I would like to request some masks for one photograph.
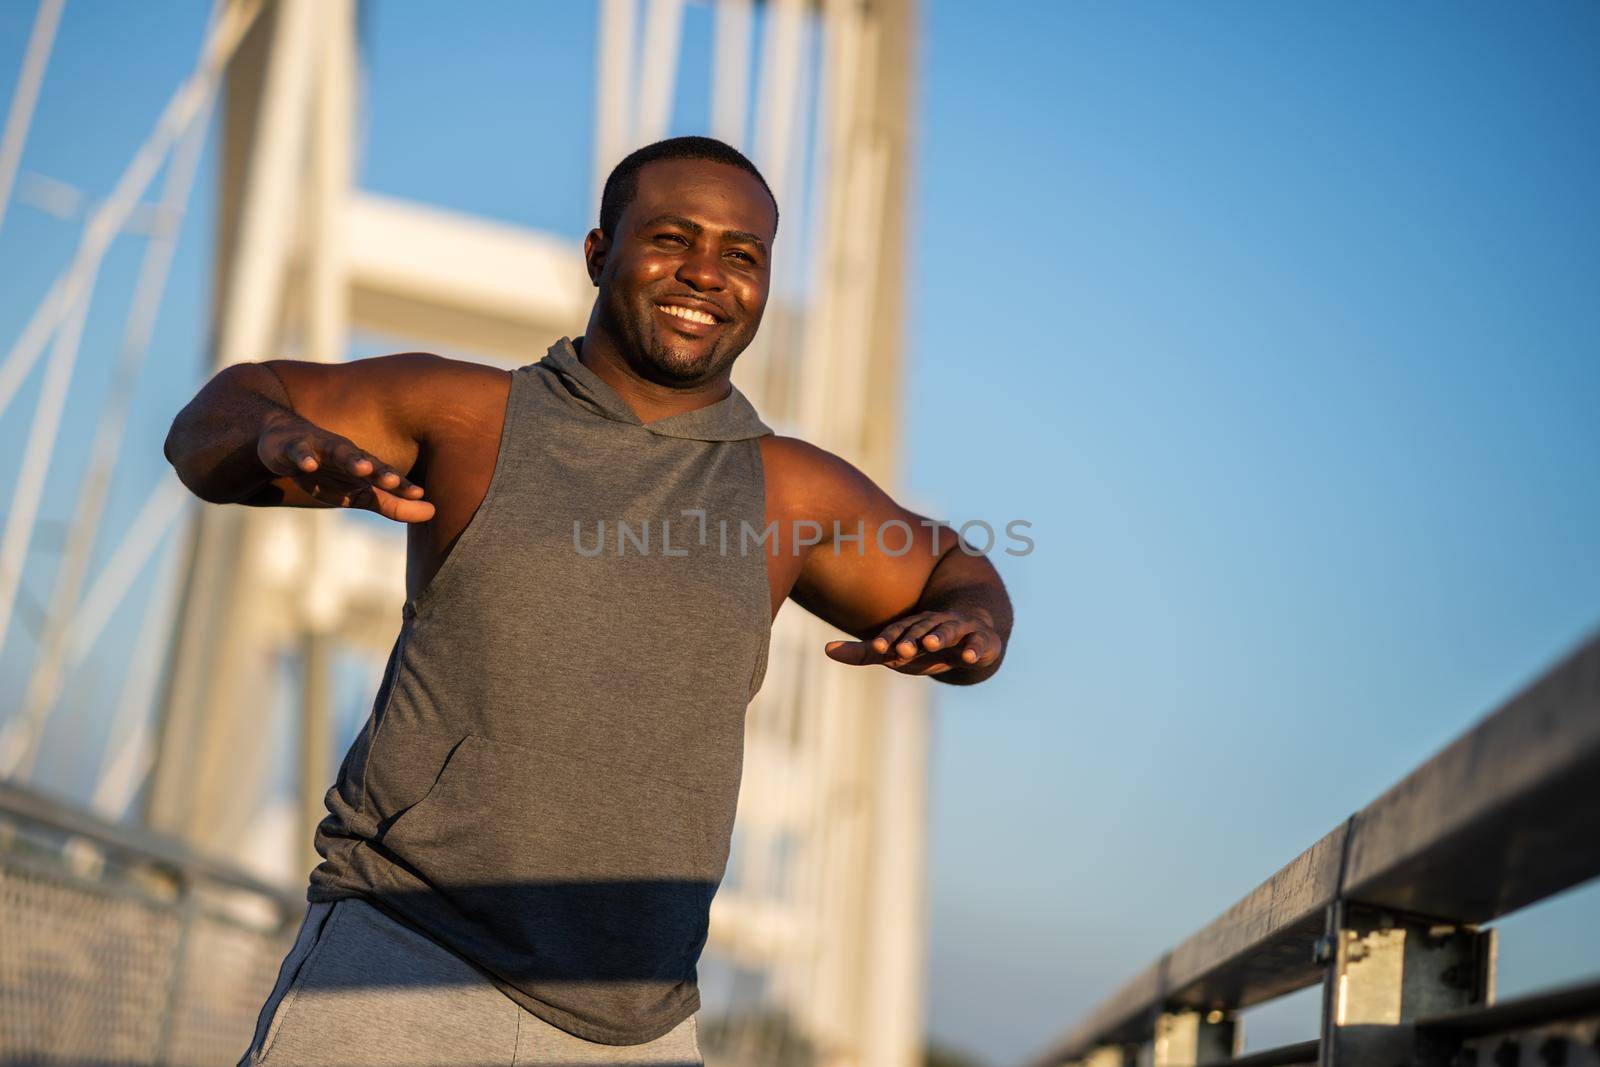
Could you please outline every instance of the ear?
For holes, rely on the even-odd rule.
[[[598,287],[609,247],[610,240],[602,230],[595,228],[588,232],[584,242],[584,251],[587,269],[592,284]]]

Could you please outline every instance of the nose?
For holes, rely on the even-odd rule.
[[[725,287],[726,278],[721,261],[716,249],[698,241],[680,262],[676,275],[676,279],[698,291],[719,291]]]

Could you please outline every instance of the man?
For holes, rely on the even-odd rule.
[[[744,712],[764,676],[771,623],[787,598],[858,638],[825,645],[833,660],[972,685],[997,671],[1011,627],[1010,603],[991,563],[944,527],[900,507],[843,458],[771,431],[729,379],[732,364],[755,336],[766,302],[779,210],[758,170],[733,148],[708,138],[676,138],[638,150],[612,172],[584,252],[597,296],[585,333],[513,372],[416,352],[330,365],[278,360],[234,365],[219,373],[175,419],[165,450],[183,482],[206,501],[255,505],[364,507],[408,525],[405,619],[367,725],[347,753],[318,831],[307,915],[241,1064],[698,1063],[696,970],[712,897],[725,869],[741,770]]]

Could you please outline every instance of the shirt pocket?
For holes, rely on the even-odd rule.
[[[708,869],[705,810],[711,796],[644,771],[540,745],[513,744],[470,732],[451,749],[431,789],[389,825],[381,844],[440,896],[463,924],[458,936],[488,968],[510,981],[612,982],[685,978],[691,974],[705,939],[707,913],[715,885]]]

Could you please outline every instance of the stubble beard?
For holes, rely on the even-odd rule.
[[[704,354],[694,355],[687,352],[688,344],[657,322],[654,305],[647,297],[637,305],[624,305],[614,300],[604,302],[602,315],[606,326],[625,358],[642,377],[668,385],[689,386],[715,378],[730,367],[747,345],[748,340],[733,347],[729,344],[739,339],[725,331]]]

